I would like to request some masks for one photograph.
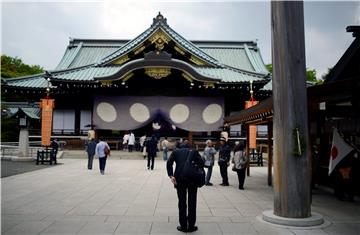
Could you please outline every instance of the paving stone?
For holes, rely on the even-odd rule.
[[[150,232],[152,223],[146,222],[120,222],[120,224],[118,225],[114,234],[149,234]]]
[[[152,225],[150,234],[154,235],[156,234],[161,235],[159,234],[168,235],[172,235],[177,234],[175,235],[183,234],[185,234],[177,230],[178,223],[168,223],[154,222]]]
[[[110,235],[114,233],[117,228],[119,224],[119,222],[89,222],[84,226],[82,228],[78,233],[79,234],[87,235],[87,234],[106,235]]]
[[[48,234],[46,235],[55,234],[66,234],[68,235],[73,234],[77,234],[77,232],[79,232],[86,223],[87,222],[81,221],[56,221],[40,233],[41,234]]]
[[[329,234],[324,231],[325,230],[319,229],[309,229],[305,230],[297,229],[290,229],[290,231],[296,235],[325,235]]]
[[[50,225],[39,232],[43,234],[74,234],[78,233],[87,234],[109,234],[113,232],[120,233],[169,234],[184,234],[177,231],[178,219],[177,196],[175,190],[166,174],[165,162],[157,161],[155,171],[149,171],[145,169],[145,161],[109,159],[106,175],[101,176],[97,170],[87,171],[85,160],[77,159],[61,159],[62,165],[54,167],[8,177],[2,179],[2,233],[21,231],[28,227],[29,233],[37,233],[43,226]],[[229,174],[230,187],[223,187],[218,185],[221,181],[218,167],[215,167],[212,180],[214,187],[203,187],[198,190],[197,207],[197,225],[199,225],[199,234],[286,234],[290,232],[294,234],[360,234],[360,204],[339,201],[330,193],[324,192],[313,195],[312,211],[321,213],[332,225],[323,229],[284,229],[257,223],[256,216],[261,215],[263,209],[271,209],[273,205],[273,189],[267,186],[266,167],[251,167],[251,177],[246,178],[246,190],[242,191],[237,189],[237,175]]]
[[[39,233],[48,227],[54,222],[51,221],[28,221],[20,223],[19,224],[6,231],[6,234],[37,234]]]
[[[243,234],[252,235],[252,234],[256,235],[257,233],[255,229],[253,228],[251,224],[245,223],[219,223],[219,226],[222,233],[227,235],[228,234]]]

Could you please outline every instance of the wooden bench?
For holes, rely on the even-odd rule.
[[[39,163],[43,164],[47,162],[49,162],[50,165],[52,165],[52,163],[57,164],[56,155],[57,153],[51,148],[45,148],[47,149],[38,150],[37,152],[36,165],[40,164]]]

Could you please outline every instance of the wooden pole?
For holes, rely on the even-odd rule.
[[[273,145],[272,141],[273,133],[273,126],[271,121],[269,122],[268,123],[268,162],[268,186],[272,186],[272,163],[273,159],[272,152]]]
[[[305,56],[304,29],[303,1],[271,1],[272,33],[273,78],[274,117],[273,121],[274,130],[274,214],[278,216],[289,218],[306,218],[311,216],[311,191],[310,187],[311,171],[310,150],[308,138],[306,79]]]
[[[248,156],[249,161],[248,159],[247,170],[247,176],[250,176],[250,147],[249,149],[250,145],[250,129],[248,124],[246,124],[246,156]]]
[[[188,133],[188,141],[191,146],[193,143],[193,133],[194,132],[190,131]]]

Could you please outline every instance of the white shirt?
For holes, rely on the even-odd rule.
[[[123,144],[127,144],[127,143],[129,139],[129,134],[125,134],[123,138]]]
[[[129,136],[128,145],[134,145],[135,143],[135,137],[133,133],[132,132]]]
[[[146,136],[145,135],[141,137],[140,140],[140,146],[143,146],[146,139]]]

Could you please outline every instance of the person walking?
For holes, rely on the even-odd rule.
[[[97,144],[97,142],[92,138],[88,144],[87,145],[87,149],[86,149],[88,156],[88,170],[92,170],[93,163],[93,159],[94,157]]]
[[[100,172],[103,176],[104,175],[105,169],[106,164],[107,156],[110,155],[110,148],[108,144],[102,139],[104,138],[99,138],[99,143],[96,145],[96,149],[95,150],[96,154],[99,158],[99,164]]]
[[[244,190],[244,186],[246,167],[248,162],[245,151],[244,150],[244,144],[242,143],[240,143],[236,145],[234,149],[234,154],[231,162],[234,164],[232,169],[237,173],[238,177],[239,184],[239,188],[240,190]]]
[[[165,162],[168,158],[168,150],[169,140],[168,142],[167,137],[165,137],[161,144],[163,153],[163,159]]]
[[[185,233],[188,232],[193,232],[199,229],[196,225],[195,227],[196,221],[197,191],[197,186],[194,182],[190,182],[182,177],[182,172],[188,157],[191,157],[191,161],[200,166],[203,167],[204,162],[197,150],[190,149],[189,146],[183,145],[182,148],[174,150],[167,161],[167,172],[173,184],[177,191],[178,198],[179,220],[180,225],[177,228],[177,230]],[[174,161],[176,165],[175,172],[173,172],[173,165]]]
[[[131,152],[133,151],[133,148],[135,144],[135,136],[132,131],[131,131],[129,135],[128,144],[128,151]]]
[[[123,150],[126,150],[128,146],[129,136],[129,134],[125,133],[123,137],[123,141],[122,146],[123,144]]]
[[[205,181],[205,185],[208,186],[213,186],[213,185],[210,181],[214,164],[215,159],[215,155],[217,152],[213,146],[211,139],[206,141],[206,146],[204,150],[204,157],[205,161],[204,165],[207,169],[207,172]]]
[[[220,138],[220,142],[219,157],[218,164],[220,168],[221,178],[222,176],[222,183],[219,185],[224,186],[229,186],[228,178],[228,174],[227,169],[230,164],[230,152],[231,152],[230,148],[227,143],[225,138],[223,137]]]
[[[153,170],[154,168],[154,160],[156,156],[158,149],[158,142],[154,134],[153,134],[150,140],[146,141],[146,148],[148,160],[147,164],[147,168]],[[151,166],[150,164],[151,161]]]
[[[146,134],[142,136],[141,136],[139,140],[140,148],[140,152],[143,152],[145,144],[144,146],[144,144],[146,140]]]

